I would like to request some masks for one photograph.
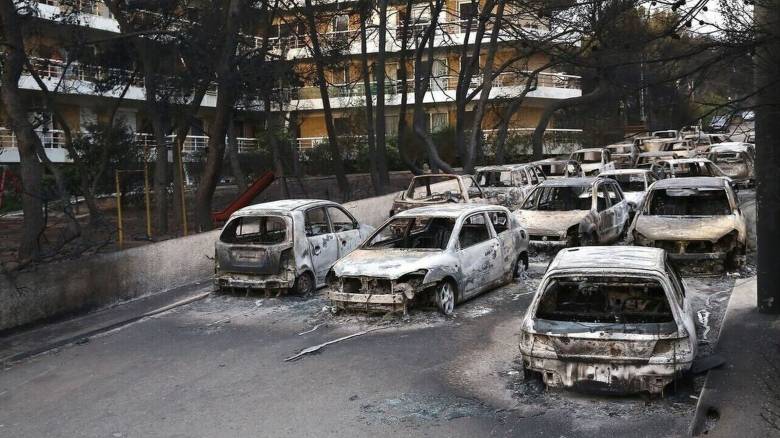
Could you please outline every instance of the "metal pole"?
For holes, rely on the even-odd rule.
[[[150,191],[149,190],[148,167],[147,154],[146,145],[144,145],[144,169],[143,167],[144,181],[145,207],[146,211],[146,224],[147,238],[151,240],[152,237],[151,220]]]
[[[182,156],[183,142],[179,141],[177,145],[177,158],[179,170],[179,176],[182,218],[183,233],[186,237],[188,234],[188,227],[187,214],[185,193],[184,180],[184,172]]]
[[[121,250],[123,247],[123,236],[122,213],[121,200],[120,177],[120,171],[116,169],[115,174],[116,193],[117,215],[118,246]]]

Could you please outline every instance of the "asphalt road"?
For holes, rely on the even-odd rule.
[[[321,296],[309,299],[215,296],[93,338],[90,342],[71,346],[18,363],[0,373],[0,437],[282,436],[498,436],[674,436],[684,434],[696,403],[689,390],[651,402],[638,397],[599,397],[525,386],[517,362],[516,326],[547,263],[542,258],[532,265],[531,277],[483,295],[457,308],[453,318],[445,318],[429,310],[414,311],[408,321],[358,315],[332,315]],[[698,302],[718,309],[733,283],[728,278],[692,279],[694,295],[719,297]],[[283,360],[307,347],[376,326],[382,329],[332,345],[291,363]],[[709,325],[719,324],[718,317],[709,317]]]
[[[93,338],[88,342],[70,346],[20,362],[0,371],[0,437],[277,437],[332,436],[337,437],[396,436],[611,436],[632,437],[684,435],[691,421],[701,377],[658,399],[648,400],[638,396],[612,397],[544,390],[522,381],[517,346],[518,323],[550,258],[538,255],[532,262],[530,277],[490,292],[457,307],[454,317],[444,318],[432,310],[414,310],[408,320],[357,315],[332,315],[322,295],[308,299],[226,296],[216,295]],[[708,342],[715,342],[735,276],[688,278],[689,295],[700,312],[700,338],[706,331]],[[382,329],[326,347],[291,363],[284,360],[302,349],[370,328]],[[702,354],[709,353],[711,343],[701,345]]]

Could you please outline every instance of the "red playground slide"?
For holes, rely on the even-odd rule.
[[[254,198],[269,186],[271,185],[275,178],[273,172],[268,171],[254,181],[254,182],[246,191],[241,194],[223,210],[218,212],[212,212],[212,220],[216,222],[225,222],[236,211],[250,204]]]

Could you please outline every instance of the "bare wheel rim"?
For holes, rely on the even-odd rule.
[[[523,276],[523,274],[527,271],[528,265],[525,261],[521,254],[518,258],[515,265],[515,269],[513,273],[513,274],[515,278],[519,278]]]
[[[454,294],[451,286],[448,282],[444,282],[439,289],[439,299],[440,307],[443,313],[447,315],[451,314],[454,308]]]
[[[308,274],[302,274],[298,279],[298,292],[302,294],[307,294],[311,292],[312,288],[311,279]]]

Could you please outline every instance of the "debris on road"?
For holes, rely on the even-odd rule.
[[[298,333],[298,336],[302,336],[302,335],[310,333],[315,331],[319,328],[325,324],[323,323],[319,324],[308,330]]]
[[[368,329],[339,338],[320,344],[310,347],[306,348],[302,350],[298,353],[285,359],[284,358],[284,362],[294,361],[303,356],[308,354],[313,353],[318,351],[326,346],[350,339],[356,337],[364,335],[369,333],[375,331],[388,328],[389,327],[373,327],[375,328]]]

